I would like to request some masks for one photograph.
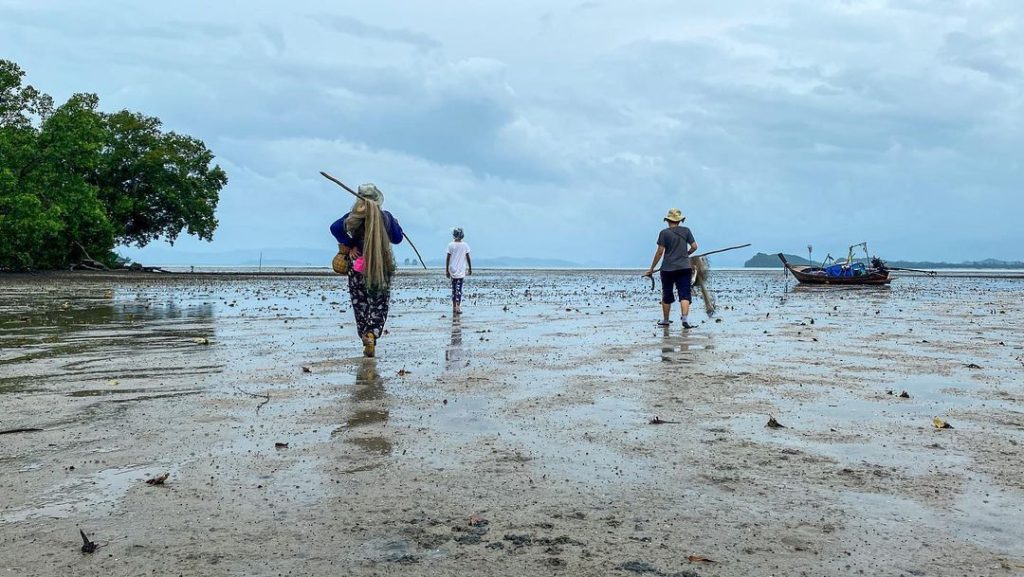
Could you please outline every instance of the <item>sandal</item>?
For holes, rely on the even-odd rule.
[[[376,338],[374,334],[371,332],[365,335],[362,339],[364,345],[363,352],[364,356],[369,358],[375,356],[375,342]]]

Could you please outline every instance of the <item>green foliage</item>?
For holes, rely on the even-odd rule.
[[[171,132],[162,134],[160,119],[126,111],[104,116],[108,133],[102,163],[93,180],[100,190],[101,198],[107,206],[120,242],[140,246],[161,237],[173,242],[183,230],[202,239],[210,240],[217,224],[214,212],[219,198],[219,191],[227,182],[226,174],[217,166],[210,168],[213,156],[200,140]]]
[[[161,237],[173,242],[183,231],[210,241],[217,224],[215,213],[220,189],[228,182],[220,166],[210,166],[214,156],[201,141],[188,136],[162,132],[160,119],[126,111],[109,114],[98,112],[98,98],[91,94],[77,94],[55,109],[51,98],[29,86],[22,86],[23,72],[12,62],[0,60],[0,270],[64,268],[86,256],[115,265],[113,249],[116,244],[144,245]]]

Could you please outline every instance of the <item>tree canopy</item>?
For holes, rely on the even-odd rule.
[[[203,142],[187,135],[163,131],[160,119],[125,110],[110,114],[101,112],[95,94],[76,94],[56,108],[51,97],[23,83],[24,73],[14,62],[0,59],[0,270],[18,270],[64,268],[86,256],[111,264],[115,261],[114,246],[131,244],[141,247],[160,237],[173,243],[182,232],[210,241],[217,226],[215,210],[227,177]]]

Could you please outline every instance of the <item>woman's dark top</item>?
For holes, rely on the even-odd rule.
[[[333,223],[330,227],[331,232],[338,242],[350,248],[358,248],[361,252],[363,249],[363,239],[353,239],[347,232],[345,228],[345,223],[350,213],[346,213],[345,215]],[[403,231],[397,220],[385,209],[382,213],[384,223],[388,233],[389,239],[392,244],[398,244],[402,242],[403,238]]]

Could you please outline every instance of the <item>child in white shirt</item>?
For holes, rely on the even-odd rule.
[[[453,240],[448,246],[446,260],[446,275],[452,282],[452,315],[461,314],[461,306],[464,277],[472,274],[472,266],[469,245],[464,242],[464,234],[462,228],[454,228],[453,233]]]

